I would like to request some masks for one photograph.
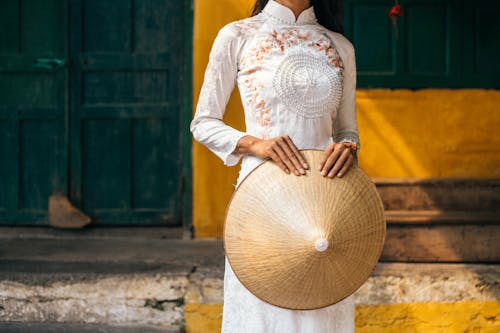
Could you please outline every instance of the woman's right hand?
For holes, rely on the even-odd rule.
[[[298,149],[288,135],[281,136],[270,139],[261,139],[248,135],[243,137],[238,141],[237,148],[238,153],[248,153],[258,157],[272,160],[289,175],[291,171],[297,176],[305,174],[305,169],[310,168]]]

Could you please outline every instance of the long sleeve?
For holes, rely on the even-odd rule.
[[[237,164],[242,156],[234,152],[238,141],[242,137],[247,134],[223,123],[223,117],[228,102],[235,85],[238,70],[237,59],[237,48],[238,42],[236,33],[232,31],[230,26],[225,26],[219,32],[213,43],[205,73],[204,79],[194,117],[191,122],[190,126],[190,130],[195,140],[204,145],[221,159],[225,165],[232,166]]]
[[[358,132],[356,109],[356,74],[355,51],[352,43],[343,37],[339,42],[338,45],[341,52],[344,65],[344,71],[342,97],[335,121],[333,125],[333,139],[337,142],[351,142],[357,144],[359,153],[360,142]]]

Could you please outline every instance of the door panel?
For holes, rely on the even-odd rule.
[[[387,14],[394,2],[385,0],[346,0],[344,13],[346,36],[352,41],[356,49],[358,76],[358,86],[368,88],[382,87],[393,88],[427,88],[431,87],[464,88],[472,87],[483,88],[499,88],[498,76],[500,71],[497,59],[500,55],[500,45],[497,41],[500,34],[500,22],[497,18],[500,13],[500,2],[496,0],[484,0],[477,2],[462,0],[399,0],[404,10],[403,16],[397,19],[397,27],[393,25]]]
[[[394,51],[392,26],[386,15],[386,7],[373,4],[362,4],[352,7],[352,34],[357,46],[366,50],[370,50],[370,55],[364,56],[361,54],[357,55],[358,74],[368,74],[372,72],[382,75],[392,75],[396,70],[396,59]],[[370,34],[366,33],[366,27],[370,27]]]
[[[67,69],[64,65],[52,66],[51,59],[59,59],[64,63],[67,52],[66,42],[67,38],[66,3],[62,0],[37,1],[33,0],[8,0],[0,2],[0,81],[0,224],[43,224],[47,222],[48,197],[54,193],[66,194],[67,184],[67,134]],[[40,59],[48,59],[50,63],[40,67]]]
[[[87,53],[98,52],[121,52],[128,53],[131,49],[131,39],[130,30],[132,26],[132,10],[131,6],[132,2],[129,0],[122,1],[98,0],[86,0],[82,2],[78,1],[82,7],[81,17],[83,25],[82,27],[83,39],[82,51]]]
[[[67,195],[72,203],[99,224],[146,224],[179,226],[189,208],[189,155],[190,138],[187,125],[191,115],[190,84],[191,26],[190,1],[144,0],[139,1],[97,0],[2,0],[0,4],[0,133],[0,224],[47,224],[48,196],[55,193]]]
[[[345,6],[345,22],[346,34],[353,42],[357,52],[358,76],[358,87],[398,87],[413,88],[436,87],[442,86],[451,87],[458,83],[460,56],[460,34],[456,33],[459,29],[461,16],[460,11],[461,5],[455,0],[401,0],[400,2],[404,10],[403,16],[398,19],[395,26],[387,14],[394,3],[383,0],[348,0]]]
[[[179,225],[181,221],[182,195],[182,183],[181,134],[182,85],[175,84],[175,80],[184,74],[182,51],[186,49],[182,43],[185,29],[186,3],[182,1],[151,0],[147,1],[122,1],[102,0],[80,1],[74,0],[71,7],[72,30],[72,54],[79,55],[73,60],[72,75],[72,136],[72,196],[80,207],[99,224],[143,224]]]
[[[450,8],[444,3],[433,4],[435,3],[411,4],[407,4],[407,45],[408,71],[410,75],[427,75],[444,76],[449,70],[448,56],[447,43],[450,38],[449,24],[450,14]],[[422,47],[428,45],[432,47]]]
[[[496,0],[484,0],[480,2],[467,2],[467,12],[470,14],[465,17],[468,29],[464,29],[464,56],[465,62],[469,66],[464,66],[465,76],[473,79],[475,84],[489,88],[500,89],[500,82],[498,78],[500,75],[500,65],[498,61],[500,54],[500,44],[498,41],[500,34],[500,21],[498,18],[500,14],[500,3]]]

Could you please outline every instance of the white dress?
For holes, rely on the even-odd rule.
[[[356,74],[354,49],[352,44],[340,34],[326,29],[317,22],[313,7],[304,10],[297,19],[290,8],[270,0],[260,14],[228,24],[220,30],[213,44],[195,114],[190,127],[192,134],[197,141],[206,146],[229,166],[235,165],[243,158],[236,186],[263,160],[251,155],[241,156],[234,152],[238,140],[246,134],[265,139],[287,134],[299,149],[325,149],[329,143],[347,141],[359,144],[355,104]],[[289,310],[266,303],[249,292],[239,281],[226,258],[224,282],[224,297],[222,333],[289,333],[354,332],[354,301],[352,295],[334,305],[316,310]],[[244,109],[246,128],[245,132],[239,131],[225,124],[222,119],[230,96],[236,83],[239,89]]]

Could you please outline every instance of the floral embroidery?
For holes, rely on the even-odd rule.
[[[255,111],[255,118],[258,124],[263,127],[263,131],[260,137],[264,139],[269,139],[272,129],[270,125],[272,120],[270,114],[271,110],[264,99],[260,95],[259,91],[264,88],[264,85],[256,79],[254,75],[251,75],[256,71],[252,71],[247,79],[244,80],[244,84],[245,84],[249,92],[249,96],[247,100],[248,105],[252,106]]]
[[[330,40],[326,37],[322,35],[318,38],[313,39],[311,31],[301,32],[300,29],[287,29],[279,32],[275,29],[265,37],[259,39],[254,47],[252,47],[244,57],[242,57],[241,62],[242,66],[265,64],[264,56],[272,50],[279,50],[283,53],[288,48],[302,44],[313,50],[324,53],[332,66],[339,67],[343,72],[343,63],[337,51],[332,45]]]
[[[247,103],[255,110],[255,118],[257,122],[263,129],[262,138],[268,138],[272,131],[271,124],[272,120],[270,108],[262,97],[261,92],[264,86],[255,76],[258,67],[266,64],[268,57],[271,51],[277,51],[284,54],[289,49],[296,47],[304,47],[320,56],[325,56],[328,63],[339,71],[339,75],[342,76],[344,67],[341,59],[337,51],[332,45],[331,40],[326,36],[322,34],[314,34],[310,31],[297,28],[279,30],[275,29],[258,39],[252,47],[244,53],[240,60],[240,65],[242,68],[249,67],[253,68],[247,72],[247,77],[244,82],[248,92],[251,92],[246,99]],[[300,114],[307,117],[316,117],[328,111],[327,106],[332,105],[339,100],[341,93],[341,79],[334,74],[331,69],[321,66],[329,84],[331,91],[326,95],[328,98],[317,100],[317,104],[323,103],[325,105],[321,108],[321,112],[311,111],[314,105],[308,105],[305,107],[298,102],[299,95],[289,96],[293,93],[288,84],[277,84],[275,79],[275,85],[280,87],[278,94],[285,102],[289,106]],[[290,103],[290,96],[294,103]]]

